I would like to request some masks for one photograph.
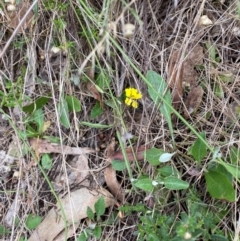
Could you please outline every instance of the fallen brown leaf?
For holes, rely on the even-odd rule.
[[[11,28],[15,29],[17,27],[21,20],[27,12],[30,6],[30,3],[27,1],[21,1],[20,4],[17,5],[17,10],[13,12],[9,13],[10,22],[9,20],[8,25]],[[19,27],[18,33],[23,33],[24,31],[25,30],[31,28],[32,21],[33,19],[33,12],[31,11],[26,18],[24,22],[20,28]]]
[[[63,171],[60,172],[58,176],[54,179],[53,184],[54,189],[58,191],[59,191],[65,188],[69,185],[76,184],[80,184],[83,186],[89,186],[89,181],[87,178],[89,174],[88,158],[84,153],[83,155],[79,155],[74,157],[72,160],[68,161],[68,165],[66,166],[67,170],[67,174]]]
[[[103,107],[102,98],[101,94],[96,87],[97,86],[93,83],[94,77],[94,70],[90,64],[88,64],[88,67],[87,74],[89,81],[88,79],[87,87],[88,91],[92,94],[93,98],[99,101],[100,102],[100,106],[101,108]]]
[[[188,96],[185,103],[184,113],[184,117],[186,118],[190,117],[188,116],[193,113],[199,106],[202,101],[202,99],[204,92],[201,86],[196,86],[198,87],[193,87],[188,94]]]
[[[112,167],[110,164],[105,170],[104,175],[106,183],[109,189],[113,195],[116,199],[123,203],[124,201],[124,195],[125,197],[124,191],[121,186],[117,179],[116,172]]]
[[[143,145],[136,148],[137,147],[130,148],[126,148],[125,151],[127,155],[129,161],[133,162],[135,159],[139,161],[143,160],[144,158],[144,152],[146,151],[146,147],[147,146]],[[107,157],[113,160],[115,159],[120,160],[124,160],[124,156],[122,151],[121,150],[113,153],[109,156]]]
[[[105,207],[113,206],[115,203],[114,199],[108,191],[104,189],[90,190],[86,188],[82,188],[72,192],[60,200],[65,214],[67,225],[74,223],[79,223],[80,220],[87,217],[87,208],[90,207],[95,213],[94,205],[98,200],[103,195],[105,203]],[[61,211],[57,204],[57,208],[52,208],[48,213],[45,218],[40,224],[33,232],[31,236],[27,241],[34,241],[38,240],[43,241],[47,240],[48,241],[52,241],[64,230],[65,226],[64,220],[62,216]]]
[[[203,64],[203,56],[204,56],[203,52],[203,48],[198,44],[194,46],[194,48],[189,50],[185,62],[184,60],[183,77],[183,86],[187,86],[191,88],[195,86],[196,86],[197,73],[195,69],[194,69],[196,65],[200,65]]]
[[[94,83],[91,82],[93,81],[89,81],[87,84],[87,87],[89,91],[92,95],[94,99],[98,100],[100,102],[100,106],[102,109],[102,98],[101,94],[97,89]]]
[[[122,189],[121,185],[118,181],[116,176],[116,172],[112,167],[110,164],[105,170],[104,174],[106,183],[111,192],[114,196],[117,199],[121,202],[124,202],[124,198],[125,194],[123,189]],[[138,149],[134,148],[127,148],[125,151],[127,155],[129,161],[132,162],[135,160],[140,161],[144,159],[144,153],[146,150],[146,146],[140,146]],[[108,148],[109,150],[109,157],[108,155],[107,161],[109,164],[115,159],[124,161],[124,156],[121,150],[113,153],[113,149],[114,145],[115,144],[111,143]]]
[[[58,153],[68,155],[82,155],[86,154],[93,153],[96,151],[90,148],[71,147],[63,145],[52,143],[48,142],[50,141],[35,138],[31,138],[29,141],[31,146],[35,152],[38,158],[39,154],[48,153]]]
[[[180,51],[176,51],[172,53],[170,57],[170,61],[168,69],[168,81],[169,85],[172,89],[172,93],[173,107],[177,110],[181,101],[183,93],[182,83],[183,79],[183,73],[184,65],[180,62],[181,55]]]

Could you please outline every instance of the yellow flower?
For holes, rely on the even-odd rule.
[[[125,100],[125,104],[129,106],[133,106],[131,107],[136,108],[138,107],[138,103],[139,102],[135,101],[142,98],[142,95],[137,89],[133,88],[126,88],[125,91],[126,98]]]

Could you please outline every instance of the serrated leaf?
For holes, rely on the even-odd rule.
[[[201,162],[203,158],[207,155],[207,148],[206,146],[200,138],[197,138],[197,139],[189,150],[189,152],[192,156],[193,154],[194,159],[199,163]],[[206,140],[206,136],[205,132],[201,132],[200,135],[204,140]]]
[[[69,111],[73,111],[77,112],[81,111],[81,104],[80,102],[76,97],[72,96],[66,96],[65,99],[68,105],[68,107]]]
[[[126,169],[126,165],[124,161],[117,160],[113,160],[111,163],[114,170],[119,171],[124,171],[122,170]]]
[[[152,165],[155,166],[159,165],[159,157],[165,152],[161,149],[156,148],[152,148],[148,150],[145,153],[145,157],[148,162]]]
[[[97,217],[98,220],[102,214],[103,215],[105,212],[105,204],[103,196],[102,198],[101,196],[95,204],[94,207]]]
[[[171,176],[164,179],[164,184],[167,189],[172,190],[180,190],[187,189],[189,187],[189,183],[180,179],[176,177]]]
[[[38,216],[36,216],[33,214],[29,214],[25,222],[26,227],[30,230],[32,230],[36,228],[41,222],[42,221],[42,217]]]
[[[68,105],[66,101],[67,100],[62,99],[58,105],[58,111],[60,118],[60,120],[61,124],[67,128],[71,128],[70,127],[69,112]]]
[[[94,119],[95,118],[103,113],[103,110],[100,105],[100,104],[99,100],[92,109],[91,111],[90,118],[90,119]]]
[[[148,92],[151,98],[156,105],[157,106],[158,106],[161,100],[159,97],[164,95],[163,99],[164,98],[169,105],[168,107],[165,103],[161,103],[160,107],[160,111],[166,120],[168,124],[169,129],[173,140],[174,140],[173,133],[173,129],[171,115],[172,112],[169,106],[173,105],[172,104],[171,95],[169,89],[165,94],[166,88],[167,90],[167,85],[164,79],[158,74],[154,71],[149,70],[147,73],[146,77],[149,82],[152,86],[148,86]]]
[[[89,207],[87,207],[87,215],[89,219],[94,220],[94,214],[93,210]]]
[[[151,178],[150,180],[149,177],[140,177],[135,183],[134,181],[134,185],[139,188],[145,191],[152,191],[153,187]]]
[[[218,199],[223,199],[231,202],[234,201],[235,201],[235,191],[232,184],[224,174],[214,171],[209,171],[205,173],[205,177],[206,181],[207,189],[211,196]]]
[[[173,155],[175,155],[176,152],[172,153],[164,153],[160,156],[159,160],[162,164],[163,163],[170,161]]]
[[[45,169],[49,170],[52,168],[53,162],[52,164],[52,159],[51,159],[49,154],[45,153],[43,154],[42,155],[41,159],[42,167]]]

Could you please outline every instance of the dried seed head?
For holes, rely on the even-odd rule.
[[[7,5],[7,11],[11,12],[16,11],[16,6],[12,4],[8,4],[10,5]]]
[[[212,20],[208,18],[208,16],[207,15],[203,15],[200,19],[199,21],[199,25],[202,26],[208,26],[213,24]]]
[[[123,28],[123,36],[127,38],[129,38],[133,36],[135,29],[135,25],[131,24],[132,23],[128,23],[124,25]]]
[[[54,45],[51,49],[51,52],[55,54],[59,53],[60,52],[60,48],[55,46]]]
[[[15,4],[17,2],[14,0],[5,0],[5,3]]]
[[[240,28],[238,27],[234,27],[232,30],[233,35],[237,37],[239,37],[240,35]]]

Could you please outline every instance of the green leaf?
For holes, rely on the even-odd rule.
[[[42,221],[42,217],[38,216],[36,216],[33,214],[29,214],[25,222],[26,227],[30,230],[32,230],[36,228],[41,222]]]
[[[67,100],[62,99],[58,105],[58,111],[60,118],[60,120],[61,124],[67,128],[71,128],[70,127],[69,112],[68,105],[66,101]]]
[[[214,62],[216,62],[216,47],[215,46],[210,43],[212,42],[207,42],[206,45],[207,51],[208,49],[210,59]]]
[[[229,241],[229,239],[222,235],[216,234],[212,234],[210,240],[219,241]]]
[[[124,171],[122,170],[126,169],[126,165],[124,161],[117,160],[113,160],[111,163],[112,166],[114,170],[119,171]]]
[[[218,98],[222,99],[224,96],[224,92],[222,86],[222,84],[217,82],[215,82],[214,85],[214,93]]]
[[[219,74],[218,76],[219,80],[227,83],[229,82],[233,82],[234,80],[234,75],[230,72],[225,72],[227,73]]]
[[[89,207],[87,207],[87,215],[89,219],[94,220],[94,214],[93,210]]]
[[[222,161],[218,163],[220,163],[223,167],[224,166],[226,170],[230,173],[231,173],[234,178],[239,179],[240,177],[240,167],[238,166],[233,165],[226,163]]]
[[[148,178],[150,177],[143,176],[141,177],[139,177],[137,181],[133,183],[135,186],[145,191],[152,191],[153,187],[152,182],[153,181]]]
[[[100,239],[102,234],[102,230],[101,226],[96,226],[93,232],[94,236],[98,239]]]
[[[214,171],[209,171],[205,173],[205,177],[206,181],[207,189],[211,196],[218,199],[223,199],[231,202],[234,201],[235,201],[235,191],[232,184],[224,174]]]
[[[105,125],[97,123],[83,122],[80,123],[83,125],[85,125],[89,127],[102,129],[106,128],[110,128],[114,125]]]
[[[73,111],[77,112],[81,111],[81,106],[80,102],[76,97],[72,96],[66,96],[65,99],[68,105],[68,107],[69,111]]]
[[[164,184],[167,189],[172,190],[178,190],[187,189],[189,187],[189,183],[178,178],[176,177],[170,176],[164,179]]]
[[[110,81],[111,83],[111,78],[109,76],[106,71],[102,71],[97,75],[96,80],[96,84],[103,90],[109,87]]]
[[[100,216],[104,214],[105,212],[105,202],[103,197],[100,197],[96,203],[95,203],[94,207],[97,217],[97,221],[100,217]]]
[[[159,157],[165,152],[161,149],[153,148],[150,149],[145,152],[145,157],[146,159],[151,165],[156,166],[160,164],[159,161]]]
[[[42,167],[45,169],[50,170],[52,167],[52,163],[53,165],[52,160],[53,159],[51,159],[49,154],[45,153],[43,154],[42,155],[41,159]]]
[[[103,110],[100,106],[100,102],[98,102],[100,101],[96,102],[95,106],[92,108],[90,116],[90,119],[94,119],[95,118],[103,113]]]
[[[4,226],[0,225],[0,235],[3,235],[11,233],[10,230],[6,229]]]
[[[207,148],[204,142],[199,138],[197,138],[197,139],[189,150],[189,154],[193,155],[194,159],[200,164],[201,160],[207,155]],[[204,140],[206,140],[206,136],[205,132],[201,132],[200,135]]]
[[[235,147],[236,146],[231,146],[230,149],[230,158],[229,156],[230,162],[231,164],[235,164],[235,166],[240,158],[240,152],[239,148]]]
[[[28,113],[32,113],[33,111],[41,108],[46,104],[47,104],[50,98],[48,97],[41,97],[37,99],[36,98],[35,102],[32,103],[26,106],[25,106],[22,108],[24,112]]]
[[[85,233],[86,232],[82,232],[78,238],[77,237],[77,241],[87,241],[88,237]]]
[[[166,120],[168,124],[169,129],[172,137],[173,142],[174,140],[173,129],[171,115],[172,112],[169,106],[173,106],[172,105],[171,95],[169,90],[165,93],[166,89],[167,89],[167,85],[163,78],[158,74],[154,71],[149,70],[147,73],[146,77],[149,82],[151,85],[152,86],[148,86],[148,92],[151,98],[156,105],[157,106],[158,106],[161,100],[159,97],[160,96],[161,96],[165,99],[168,104],[167,106],[165,103],[161,103],[160,107],[160,111]],[[163,97],[164,92],[165,94]]]
[[[44,122],[44,114],[42,110],[43,109],[40,109],[36,110],[33,114],[33,120],[37,125],[37,132],[40,133],[41,133],[43,128]]]
[[[179,173],[178,172],[173,166],[165,166],[159,169],[158,170],[158,171],[161,175],[165,177],[171,176],[175,176]]]

